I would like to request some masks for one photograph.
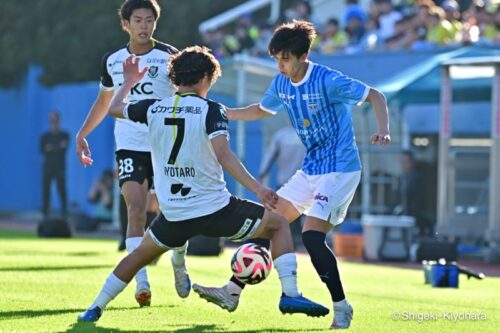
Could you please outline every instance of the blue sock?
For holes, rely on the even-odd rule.
[[[336,259],[333,253],[326,243],[325,241],[326,237],[325,233],[317,231],[310,230],[302,233],[302,240],[310,256],[312,263],[321,279],[326,285],[331,295],[333,301],[337,302],[345,299],[345,296],[340,278],[339,272]]]

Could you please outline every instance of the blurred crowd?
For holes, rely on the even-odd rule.
[[[234,25],[216,30],[205,32],[202,37],[204,44],[212,49],[213,53],[219,58],[240,53],[246,53],[256,56],[267,55],[267,46],[276,25],[294,19],[305,19],[315,24],[319,34],[313,44],[313,51],[325,54],[330,54],[342,52],[350,54],[364,51],[409,49],[414,50],[430,49],[445,46],[457,46],[474,44],[483,45],[500,45],[500,2],[493,0],[372,0],[367,10],[358,4],[358,0],[346,0],[346,11],[339,17],[332,17],[325,23],[315,22],[311,7],[308,1],[299,1],[292,7],[285,10],[283,16],[273,24],[257,22],[250,14],[242,15]]]

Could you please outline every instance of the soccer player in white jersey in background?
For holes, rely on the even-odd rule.
[[[385,145],[390,142],[388,112],[385,96],[379,91],[329,68],[309,61],[308,56],[312,41],[316,34],[313,24],[305,21],[294,21],[280,25],[275,31],[268,48],[278,65],[280,73],[274,78],[260,103],[237,109],[228,109],[228,119],[247,120],[255,120],[283,111],[287,112],[293,126],[307,150],[302,168],[278,191],[279,198],[276,211],[291,222],[304,213],[306,217],[302,231],[303,242],[310,255],[312,263],[321,279],[327,286],[333,301],[334,317],[330,328],[349,328],[353,313],[351,305],[346,300],[335,256],[325,242],[326,233],[335,225],[342,222],[360,180],[360,158],[355,142],[350,106],[368,101],[372,106],[377,120],[377,131],[371,137],[371,143]],[[226,285],[220,288],[203,287],[194,283],[193,290],[219,306],[233,304],[232,311],[236,308],[243,286],[233,277]]]
[[[122,63],[132,54],[141,55],[141,66],[148,66],[148,73],[130,89],[126,99],[133,102],[149,98],[160,98],[173,95],[175,89],[168,78],[167,63],[170,56],[178,51],[174,47],[154,40],[152,36],[156,28],[156,24],[160,14],[160,8],[155,0],[126,0],[122,5],[119,11],[122,28],[130,35],[128,44],[106,54],[102,59],[100,89],[99,94],[76,137],[76,153],[82,164],[87,165],[92,165],[91,152],[86,137],[98,126],[106,115],[114,92],[124,83]],[[128,221],[126,239],[126,250],[130,253],[138,246],[142,239],[146,222],[146,207],[148,199],[148,192],[152,185],[153,171],[146,125],[119,118],[115,123],[116,159],[118,164],[119,184],[127,205]],[[135,297],[140,306],[149,306],[151,302],[151,291],[147,276],[146,267],[137,272],[136,279],[137,285]],[[176,280],[176,290],[186,298],[187,290]],[[173,253],[172,261],[175,262],[177,254]],[[174,271],[179,268],[174,265]],[[153,197],[148,200],[157,200]]]
[[[213,237],[227,237],[236,241],[243,241],[251,237],[260,237],[270,239],[272,243],[272,254],[282,287],[282,294],[278,308],[284,313],[304,313],[311,316],[323,316],[329,313],[328,309],[303,297],[297,289],[297,264],[288,223],[282,216],[270,211],[278,199],[275,192],[264,186],[252,177],[231,150],[229,143],[228,120],[223,106],[206,98],[207,93],[220,74],[220,65],[208,49],[196,46],[185,49],[170,59],[169,76],[178,87],[177,95],[160,100],[148,99],[126,105],[123,100],[129,91],[147,72],[147,67],[139,71],[139,60],[131,55],[124,63],[124,82],[111,101],[110,114],[119,118],[125,118],[147,124],[151,143],[156,191],[159,201],[161,213],[152,223],[138,248],[123,259],[109,276],[93,304],[84,312],[78,316],[78,321],[98,321],[106,305],[124,289],[138,270],[166,251],[185,247],[189,238],[198,235]],[[223,172],[223,168],[239,182],[255,194],[265,206],[233,196],[226,189]]]

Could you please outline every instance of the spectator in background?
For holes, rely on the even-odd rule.
[[[415,222],[421,236],[431,236],[433,229],[432,220],[427,216],[426,211],[425,197],[427,192],[425,186],[426,183],[422,174],[416,169],[414,154],[410,151],[404,151],[401,160],[402,174],[398,186],[395,201],[395,205],[393,212],[398,215],[406,215],[415,217]]]
[[[346,25],[345,30],[347,34],[349,39],[348,44],[350,53],[357,51],[360,47],[362,43],[364,37],[366,33],[366,28],[365,24],[366,22],[361,12],[357,11],[351,11],[346,17]]]
[[[426,41],[432,45],[437,46],[442,46],[451,42],[452,31],[453,29],[451,24],[445,18],[445,14],[444,10],[440,7],[435,6],[431,9],[428,17],[426,22],[427,30]]]
[[[287,120],[287,125],[274,134],[262,160],[259,173],[259,181],[262,183],[269,173],[274,162],[277,162],[278,169],[277,172],[277,187],[278,189],[286,183],[301,167],[306,154],[306,150],[295,130],[291,125],[289,120]],[[302,223],[293,223],[290,225],[295,247],[302,243],[301,238]]]
[[[490,14],[491,17],[489,22],[485,27],[485,29],[483,35],[485,40],[491,43],[500,43],[500,5],[496,6],[496,10],[491,13]]]
[[[318,26],[318,22],[314,21],[312,17],[312,8],[310,2],[306,0],[297,1],[293,7],[285,10],[284,17],[281,21],[288,22],[294,20],[304,20],[313,23],[313,25]]]
[[[339,23],[337,19],[331,18],[324,27],[322,31],[317,38],[313,41],[313,49],[321,53],[326,54],[331,54],[337,51],[342,50],[347,46],[348,42],[348,37],[344,32],[339,29]]]
[[[250,53],[253,48],[255,44],[255,39],[257,39],[259,35],[259,29],[253,22],[251,14],[247,13],[240,16],[236,24],[234,34],[227,34],[224,38],[224,46],[227,54],[232,55],[246,52]]]
[[[378,20],[374,18],[369,18],[366,23],[366,31],[361,39],[358,44],[354,45],[349,45],[346,52],[353,53],[359,51],[368,50],[366,51],[374,50],[378,48],[379,41],[378,34],[379,25],[378,24]]]
[[[106,168],[102,174],[93,184],[88,195],[88,200],[95,205],[93,216],[93,221],[97,226],[101,223],[111,223],[112,219],[113,196],[114,190],[114,175],[112,170]]]
[[[224,40],[223,31],[219,29],[212,31],[207,31],[202,34],[202,39],[203,45],[207,46],[211,51],[214,56],[218,59],[225,57]]]
[[[426,40],[427,34],[427,21],[430,14],[431,10],[434,6],[433,1],[422,0],[415,3],[415,16],[412,20],[414,39],[411,48],[416,50],[420,49],[424,49],[430,47]]]
[[[402,14],[394,9],[391,0],[374,0],[379,12],[380,16],[378,17],[379,27],[379,37],[383,44],[388,39],[395,35],[395,26],[396,22],[402,18]]]
[[[278,169],[277,176],[278,187],[280,187],[301,168],[305,155],[306,151],[295,130],[288,121],[288,124],[274,134],[266,151],[260,167],[259,176],[259,181],[263,181],[268,175],[274,162],[277,162]]]
[[[56,180],[57,189],[61,204],[61,212],[64,218],[67,214],[66,172],[65,154],[69,141],[69,137],[68,133],[60,129],[60,114],[56,111],[52,111],[49,115],[50,130],[43,134],[40,141],[40,148],[44,158],[43,167],[42,209],[44,218],[48,217],[50,209],[50,189],[52,180]]]
[[[446,20],[450,23],[451,27],[450,32],[450,40],[453,42],[460,42],[462,39],[462,31],[463,27],[461,21],[461,16],[459,4],[454,0],[445,0],[441,5],[445,12],[445,16]]]
[[[356,17],[360,19],[363,23],[367,21],[368,17],[368,16],[364,9],[358,4],[358,0],[346,0],[346,10],[343,16],[343,22],[344,26],[348,25],[349,18],[354,17]]]
[[[255,40],[255,45],[253,49],[253,55],[258,56],[266,56],[268,55],[267,50],[268,45],[272,37],[274,27],[270,24],[269,23],[265,23],[260,26],[259,33],[256,39]]]
[[[409,16],[403,18],[396,22],[395,29],[395,35],[392,37],[386,40],[385,49],[394,50],[406,48],[410,48],[413,43],[415,36],[414,32],[413,34],[412,21],[413,17]]]

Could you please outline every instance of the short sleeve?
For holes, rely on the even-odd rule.
[[[228,136],[228,131],[229,125],[227,116],[225,108],[220,104],[212,101],[208,101],[208,110],[206,118],[206,133],[208,134],[209,140],[219,135],[224,135]]]
[[[280,111],[284,111],[284,106],[279,96],[276,88],[277,82],[278,77],[275,77],[269,86],[260,103],[260,108],[272,114],[275,114]]]
[[[159,100],[153,99],[145,99],[135,103],[131,103],[126,105],[124,111],[124,117],[132,121],[147,124],[147,114],[149,107]]]
[[[111,77],[109,74],[107,67],[107,61],[110,54],[108,53],[102,58],[100,70],[100,83],[101,89],[108,91],[109,90],[113,90],[114,88],[113,82]]]
[[[325,82],[330,100],[338,103],[342,103],[350,105],[354,105],[363,103],[368,95],[371,88],[359,81],[336,71],[331,71],[329,75],[326,76],[326,82]]]

